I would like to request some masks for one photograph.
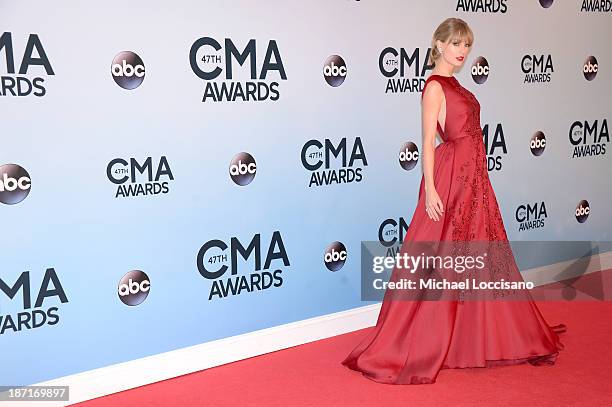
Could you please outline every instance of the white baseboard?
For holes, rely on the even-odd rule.
[[[83,401],[134,388],[232,362],[315,341],[373,326],[376,322],[380,308],[380,303],[370,305],[295,322],[184,348],[56,379],[36,384],[40,385],[70,385],[70,403],[45,402],[44,406],[60,406]],[[550,283],[577,260],[572,260],[527,270],[522,273],[526,281],[532,281],[537,285]],[[584,274],[612,268],[612,251],[580,260],[584,262]],[[31,406],[40,407],[40,402],[32,403],[20,402],[21,407]],[[565,278],[577,277],[564,274]]]
[[[180,349],[64,377],[36,384],[40,386],[57,386],[62,385],[70,387],[70,402],[44,402],[44,406],[63,406],[134,388],[236,361],[327,338],[361,329],[375,324],[380,303],[370,305],[256,331]],[[41,402],[30,403],[20,402],[19,407],[41,407]]]

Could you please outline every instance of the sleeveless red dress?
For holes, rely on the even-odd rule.
[[[551,327],[546,322],[528,293],[527,301],[393,301],[389,297],[386,291],[376,325],[359,344],[341,363],[375,381],[390,384],[434,384],[441,369],[452,368],[482,367],[530,362],[532,365],[553,364],[563,346],[557,334],[566,330],[563,324]],[[434,150],[434,184],[443,204],[444,212],[439,221],[430,220],[425,210],[424,178],[421,179],[417,205],[400,251],[411,241],[470,241],[475,240],[508,242],[499,207],[488,176],[485,148],[480,123],[480,105],[475,96],[461,85],[454,76],[431,75],[426,81],[423,90],[434,79],[442,85],[446,102],[446,117],[444,130],[438,122],[438,131],[443,141]],[[513,256],[507,262],[511,267],[515,280],[523,281]]]

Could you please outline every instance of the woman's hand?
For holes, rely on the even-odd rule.
[[[425,209],[430,219],[437,221],[442,217],[444,210],[442,202],[435,188],[431,188],[426,191]]]

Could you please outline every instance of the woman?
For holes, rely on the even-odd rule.
[[[450,17],[438,27],[433,36],[429,65],[436,65],[425,82],[422,94],[423,152],[423,172],[417,206],[399,253],[406,253],[409,244],[419,241],[452,242],[500,242],[500,246],[488,245],[496,259],[486,271],[478,276],[483,280],[498,280],[501,275],[507,280],[523,282],[511,252],[497,201],[488,177],[485,149],[480,124],[480,106],[474,95],[460,85],[453,72],[464,63],[472,45],[473,33],[465,21]],[[443,291],[444,300],[422,300],[431,294],[431,290],[423,289],[416,300],[405,301],[394,300],[387,288],[376,326],[341,364],[377,382],[393,384],[419,384],[434,383],[440,370],[447,368],[481,367],[529,362],[533,365],[553,364],[562,347],[557,334],[565,329],[564,325],[548,326],[528,292],[519,301],[499,299],[496,292],[485,300],[468,300],[464,297],[457,298]],[[444,142],[435,147],[436,129]],[[390,280],[396,279],[399,271],[395,268]]]

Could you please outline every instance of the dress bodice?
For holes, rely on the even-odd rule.
[[[432,80],[438,81],[441,85],[445,96],[446,104],[446,112],[445,127],[443,130],[438,120],[437,127],[440,135],[445,142],[450,141],[467,136],[473,136],[477,135],[482,138],[482,130],[480,124],[480,104],[474,95],[460,84],[454,76],[446,76],[432,74],[426,80],[423,90],[422,97],[426,87]]]

